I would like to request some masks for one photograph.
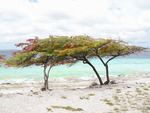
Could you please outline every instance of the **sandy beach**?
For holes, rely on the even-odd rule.
[[[40,89],[43,84],[42,82],[26,83],[0,83],[0,113],[150,113],[150,74],[142,73],[132,75],[119,75],[111,78],[114,82],[107,85],[102,86],[98,85],[92,86],[92,83],[98,82],[94,77],[90,79],[84,80],[77,78],[68,78],[64,81],[57,80],[50,80],[49,83],[50,91],[41,91]],[[103,82],[104,80],[106,78],[103,78]]]

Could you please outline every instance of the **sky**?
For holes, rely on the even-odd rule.
[[[34,38],[37,36],[40,38],[47,38],[51,35],[71,36],[78,35],[88,35],[94,38],[105,38],[120,39],[129,42],[130,44],[147,47],[150,47],[150,0],[0,0],[0,50],[17,49],[15,46],[16,43],[25,42],[27,39]]]

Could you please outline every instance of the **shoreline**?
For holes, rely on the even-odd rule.
[[[97,85],[89,87],[93,82],[98,82],[97,78],[90,79],[86,80],[82,80],[78,78],[69,78],[65,81],[53,80],[55,81],[49,81],[49,85],[50,91],[42,91],[39,89],[43,86],[43,82],[25,83],[4,83],[0,84],[0,112],[5,113],[62,113],[106,113],[110,112],[133,113],[142,113],[142,112],[146,113],[150,112],[150,74],[145,73],[139,74],[140,73],[132,75],[126,75],[110,76],[110,80],[115,80],[116,84],[110,84],[101,86]],[[105,77],[102,77],[104,82]]]
[[[8,83],[12,84],[10,83],[30,83],[34,82],[32,83],[39,82],[43,82],[43,78],[26,78],[20,77],[22,78],[16,77],[18,78],[14,78],[10,77],[12,78],[0,78],[0,84],[6,83],[10,84]],[[60,81],[69,81],[78,80],[80,81],[97,79],[96,75],[91,75],[93,76],[83,76],[79,77],[77,76],[73,76],[57,77],[51,77],[50,75],[49,79],[49,82]],[[111,79],[112,76],[112,78],[115,77],[113,78],[120,76],[129,76],[142,75],[142,76],[146,75],[150,75],[150,73],[148,72],[135,72],[133,73],[125,74],[109,75]],[[105,75],[100,75],[100,77],[104,80],[106,78]]]

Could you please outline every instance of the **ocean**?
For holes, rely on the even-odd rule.
[[[109,74],[112,76],[129,74],[140,73],[150,73],[150,52],[143,52],[136,55],[131,55],[124,57],[120,57],[116,58],[109,62]],[[18,82],[34,80],[43,80],[43,67],[41,66],[33,66],[22,68],[14,68],[12,67],[6,68],[2,66],[0,68],[0,83],[7,82]],[[52,68],[50,74],[50,78],[54,78],[59,79],[70,77],[80,77],[85,78],[96,76],[91,67],[87,64],[83,64],[82,62],[77,62],[79,63],[72,65],[74,66],[69,67],[65,65],[56,66]],[[105,69],[103,65],[99,59],[95,58],[89,60],[94,65],[101,76],[105,76]],[[10,58],[12,56],[12,52],[10,51],[2,51],[1,49],[0,54],[6,55],[6,58]],[[104,61],[106,61],[109,59],[105,58],[104,57]]]

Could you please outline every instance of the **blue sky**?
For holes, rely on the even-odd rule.
[[[11,49],[18,49],[14,45],[15,43],[24,42],[28,39],[37,36],[40,38],[45,38],[51,35],[65,35],[69,36],[74,35],[82,35],[86,34],[94,38],[106,38],[121,39],[128,42],[132,44],[146,47],[150,47],[150,0],[0,0],[0,50]]]
[[[35,3],[39,1],[37,0],[29,0],[29,2],[35,2]]]

